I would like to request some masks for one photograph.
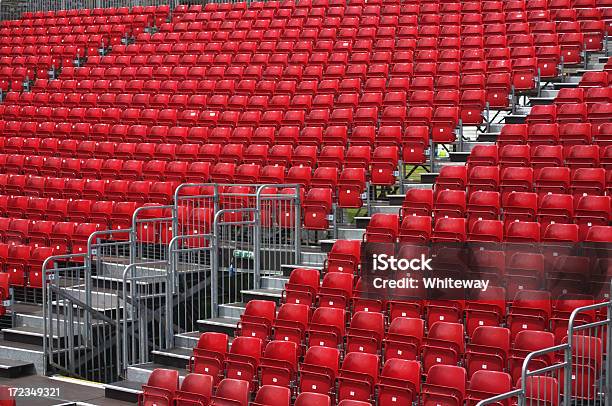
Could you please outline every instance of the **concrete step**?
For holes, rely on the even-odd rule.
[[[388,205],[377,205],[371,206],[371,211],[370,211],[372,215],[376,213],[395,214],[397,211],[397,207],[391,206],[387,204]],[[361,227],[360,225],[356,223],[356,227]],[[360,217],[355,217],[355,219],[359,218]]]
[[[460,162],[464,163],[468,161],[467,160],[470,154],[470,152],[450,152],[449,155],[451,161],[454,162]]]
[[[261,286],[262,288],[271,289],[284,289],[285,284],[288,280],[288,278],[279,276],[262,276],[261,281]]]
[[[44,332],[43,328],[25,326],[15,327],[1,330],[5,340],[20,343],[25,343],[42,347],[43,345]],[[59,333],[55,330],[54,331],[53,339],[61,346],[65,345],[71,338],[66,331],[64,331],[65,326],[61,325]],[[79,333],[80,332],[76,331],[72,339],[75,343],[78,341]]]
[[[33,362],[10,359],[6,359],[0,358],[0,377],[4,378],[8,378],[12,379],[35,374],[36,372],[35,366]]]
[[[193,348],[185,348],[177,347],[172,349],[164,350],[155,350],[151,352],[152,356],[153,362],[161,365],[165,365],[171,367],[182,368],[186,369],[188,366],[190,358],[193,353]]]
[[[484,142],[488,142],[492,143],[496,142],[499,135],[499,132],[491,132],[487,133],[480,133],[478,136],[478,140]]]
[[[199,320],[197,321],[198,325],[198,329],[202,332],[218,332],[228,334],[229,336],[233,336],[236,328],[237,323],[239,319],[226,317],[217,317],[219,318],[214,318]]]
[[[256,289],[243,290],[240,292],[245,303],[251,300],[269,300],[274,301],[278,304],[280,304],[281,297],[282,293],[282,289],[268,288],[262,288]]]
[[[43,350],[41,346],[29,344],[24,342],[19,342],[9,341],[3,338],[0,341],[0,358],[8,360],[23,362],[28,362],[33,364],[36,374],[42,375],[44,371],[43,364],[44,357]]]
[[[183,333],[175,334],[174,338],[175,346],[178,347],[188,348],[192,348],[196,346],[200,336],[202,332],[196,331],[198,332],[187,332]]]
[[[142,382],[126,381],[121,381],[103,385],[105,388],[105,398],[125,402],[133,403],[137,403],[139,395],[142,393]]]
[[[525,114],[521,114],[515,113],[517,114],[508,114],[504,119],[505,123],[508,124],[524,124],[526,120],[527,115]]]
[[[365,232],[365,229],[355,228],[338,228],[338,239],[353,240],[362,240],[362,237]]]
[[[219,317],[230,318],[238,320],[245,310],[246,302],[235,302],[233,303],[223,304],[219,305]]]
[[[532,97],[529,99],[529,103],[531,106],[538,105],[549,105],[553,103],[555,98],[556,97]]]

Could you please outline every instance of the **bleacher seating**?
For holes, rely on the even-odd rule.
[[[0,25],[0,130],[0,263],[6,272],[0,289],[5,296],[10,286],[42,288],[41,264],[50,254],[83,253],[90,233],[100,229],[124,230],[132,226],[132,214],[143,205],[172,203],[176,186],[183,182],[298,183],[304,190],[302,223],[306,230],[329,230],[332,208],[362,208],[368,187],[391,189],[404,180],[398,165],[424,165],[435,144],[453,144],[462,139],[462,127],[485,125],[485,110],[513,110],[521,95],[536,95],[542,83],[563,75],[562,67],[581,67],[589,51],[601,50],[612,18],[609,10],[592,1],[508,1],[428,2],[311,0],[179,5],[171,14],[167,6],[31,13]],[[203,333],[188,366],[191,373],[180,383],[177,371],[155,370],[143,390],[141,404],[254,404],[311,405],[408,404],[418,399],[422,405],[470,404],[518,386],[526,353],[562,342],[570,307],[553,303],[553,289],[540,283],[544,277],[572,269],[572,255],[487,251],[473,256],[470,264],[506,286],[494,286],[482,302],[374,300],[364,295],[360,272],[361,242],[338,240],[329,254],[322,272],[302,267],[292,272],[280,306],[270,301],[250,300],[239,322],[232,342],[223,334]],[[602,72],[586,72],[577,89],[562,89],[552,105],[534,105],[524,124],[504,124],[496,144],[474,147],[465,166],[443,166],[432,190],[409,189],[399,214],[373,214],[363,242],[457,243],[524,245],[540,242],[556,244],[612,241],[610,194],[612,190],[612,99],[609,61]],[[541,385],[548,390],[559,382],[530,376],[527,400],[542,401]],[[209,209],[193,209],[181,220],[188,229],[190,220],[209,228],[212,215]],[[451,252],[437,257],[440,264],[457,265]],[[535,365],[547,365],[555,360],[537,358]],[[147,231],[138,229],[139,238],[149,243]],[[553,268],[543,266],[555,256]]]

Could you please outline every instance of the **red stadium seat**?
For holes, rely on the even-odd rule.
[[[179,378],[178,371],[166,369],[156,369],[151,374],[146,385],[143,385],[143,391],[141,395],[139,395],[139,403],[143,404],[154,403],[161,405],[170,406],[173,402],[175,394],[179,387]]]

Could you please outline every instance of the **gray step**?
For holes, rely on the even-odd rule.
[[[381,204],[379,205],[375,205],[371,206],[371,213],[372,215],[376,213],[392,214],[396,214],[398,208],[390,205],[388,204]],[[356,223],[356,227],[361,228],[363,227]],[[360,217],[355,217],[355,221],[356,220]]]
[[[318,241],[321,248],[321,251],[326,254],[330,252],[332,248],[334,243],[335,243],[336,239],[322,239]]]
[[[120,401],[124,402],[137,403],[139,394],[142,393],[142,382],[125,381],[121,381],[105,385],[105,396],[106,398]]]
[[[481,133],[477,136],[479,141],[488,142],[496,142],[499,135],[499,132],[491,132],[487,133]]]
[[[15,327],[2,330],[5,341],[24,343],[35,345],[42,347],[43,345],[44,332],[43,328],[32,327],[28,326],[23,326],[19,327]],[[65,331],[63,327],[60,327],[60,332],[54,331],[53,339],[61,346],[68,342],[71,339]],[[75,331],[74,337],[71,338],[76,342],[78,341],[79,332]]]
[[[218,332],[227,334],[230,336],[234,335],[238,319],[225,317],[217,317],[219,318],[214,318],[199,320],[197,321],[198,325],[198,329],[202,332]]]
[[[260,281],[262,289],[263,288],[280,289],[284,289],[285,284],[288,280],[289,279],[285,277],[275,276],[262,276]]]
[[[193,352],[192,348],[184,348],[179,347],[166,350],[155,350],[151,352],[153,361],[154,362],[161,365],[165,365],[171,367],[182,368],[186,369],[189,363],[189,361]]]
[[[538,105],[549,105],[553,103],[555,98],[556,97],[532,97],[529,99],[529,103],[531,106]]]
[[[470,152],[450,152],[449,155],[451,161],[454,162],[463,162],[463,163],[467,162],[467,160],[470,154]]]
[[[258,289],[241,290],[241,294],[244,302],[247,302],[251,300],[269,300],[274,301],[278,304],[280,304],[282,289],[262,288]]]
[[[0,377],[5,378],[10,378],[12,379],[21,377],[31,375],[36,373],[35,366],[33,362],[10,359],[6,359],[0,358]]]
[[[44,355],[42,347],[21,342],[16,342],[8,341],[4,339],[0,339],[0,358],[8,360],[12,360],[22,362],[27,362],[32,363],[37,374],[42,375],[44,371],[43,364]]]
[[[526,120],[527,115],[523,114],[517,114],[508,114],[504,119],[505,123],[508,124],[524,124]]]
[[[387,196],[389,200],[389,205],[392,206],[397,206],[401,207],[405,198],[405,194],[398,194],[394,195],[387,195]],[[412,188],[407,188],[410,189]]]
[[[238,320],[245,310],[246,302],[237,302],[224,304],[219,305],[219,317],[223,317]]]
[[[359,217],[355,217],[355,227],[361,229],[366,229],[369,224],[371,217],[369,216],[363,216]]]
[[[353,228],[338,228],[338,239],[353,240],[362,240],[362,237],[365,232],[365,229]]]
[[[198,341],[201,334],[198,330],[197,332],[188,332],[176,334],[174,336],[174,343],[176,347],[191,348],[195,347]]]

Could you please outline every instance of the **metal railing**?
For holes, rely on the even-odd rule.
[[[515,390],[480,401],[477,406],[506,404],[531,405],[559,405],[568,406],[576,404],[605,405],[612,405],[612,299],[605,302],[581,307],[574,310],[569,317],[567,336],[562,344],[529,353],[525,358],[522,365],[520,382]]]
[[[295,263],[300,254],[301,218],[300,187],[295,185],[182,185],[177,190],[174,204],[167,206],[143,206],[135,211],[129,228],[99,231],[90,235],[86,253],[51,257],[44,264],[43,277],[46,282],[43,291],[45,326],[44,352],[46,372],[57,372],[81,378],[110,383],[125,374],[128,366],[150,361],[152,351],[173,347],[174,333],[197,331],[197,321],[218,316],[220,305],[242,301],[243,292],[261,287],[262,276],[280,274],[282,265]]]

